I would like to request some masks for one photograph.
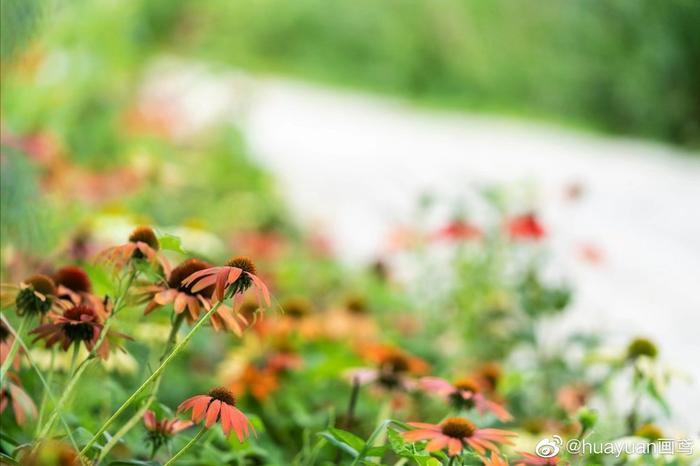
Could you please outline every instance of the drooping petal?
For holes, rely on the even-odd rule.
[[[453,438],[452,437],[449,441],[448,446],[448,455],[450,456],[454,456],[460,453],[462,449],[462,443],[459,439]]]
[[[219,415],[222,403],[220,400],[216,399],[211,402],[207,411],[206,416],[205,427],[209,428],[215,423]]]
[[[448,394],[456,390],[455,389],[452,384],[446,380],[436,377],[424,377],[419,380],[419,385],[423,390],[441,395]]]
[[[204,417],[206,413],[208,407],[212,399],[212,398],[207,396],[198,400],[193,406],[192,414],[192,418],[193,422],[197,423],[201,421]]]
[[[248,273],[248,274],[258,289],[260,289],[263,295],[266,304],[269,306],[271,305],[271,300],[269,290],[265,284],[260,278],[255,275]]]
[[[221,408],[221,424],[224,436],[228,437],[230,431],[232,426],[232,421],[231,417],[232,415],[229,404],[222,403]]]

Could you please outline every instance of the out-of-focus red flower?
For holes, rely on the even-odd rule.
[[[491,412],[500,420],[505,422],[513,419],[509,412],[499,404],[489,400],[481,392],[480,387],[471,379],[462,379],[452,383],[440,378],[434,377],[425,377],[419,380],[419,387],[428,392],[436,394],[443,397],[458,409],[467,409],[475,407],[479,413]]]
[[[519,240],[538,240],[544,237],[547,233],[534,213],[528,213],[508,219],[506,223],[506,232],[512,239]]]
[[[596,265],[601,264],[604,260],[604,254],[602,250],[597,246],[593,244],[587,243],[579,245],[578,252],[578,256],[584,261],[588,263]]]
[[[363,345],[359,350],[360,354],[366,359],[376,364],[375,368],[363,368],[353,369],[348,372],[350,378],[362,384],[373,382],[387,390],[409,390],[415,387],[416,382],[414,377],[425,373],[430,366],[423,360],[395,347],[383,345]]]
[[[583,383],[574,383],[563,386],[559,390],[556,399],[558,404],[568,413],[572,414],[578,411],[581,407],[585,406],[591,393],[591,387]]]
[[[438,229],[438,230],[433,233],[432,238],[434,240],[450,240],[454,241],[478,239],[482,237],[482,231],[476,226],[461,220],[455,220]]]
[[[10,350],[13,344],[15,338],[10,329],[5,323],[6,322],[0,320],[0,365],[3,364],[9,355]],[[12,366],[15,370],[19,370],[20,366],[20,352],[23,351],[21,347],[15,355],[12,362]]]

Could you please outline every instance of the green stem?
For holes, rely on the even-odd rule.
[[[34,436],[38,437],[39,430],[43,422],[46,406],[48,402],[48,398],[49,392],[48,388],[45,388],[42,398],[36,427]],[[56,347],[51,348],[51,355],[48,374],[47,379],[47,387],[50,387],[53,381],[53,377],[55,370]]]
[[[180,343],[177,344],[166,358],[161,363],[157,369],[145,380],[98,430],[88,442],[79,454],[86,455],[87,453],[97,440],[118,417],[145,391],[148,386],[159,378],[161,374],[170,363],[187,345],[194,335],[209,319],[222,303],[218,301],[204,316],[197,321]]]
[[[19,340],[23,333],[25,327],[27,323],[30,319],[30,315],[25,315],[21,320],[18,328],[15,333],[15,338],[12,344],[5,360],[0,367],[0,381],[4,381],[6,373],[11,365],[20,346]]]
[[[121,310],[125,303],[127,293],[138,273],[133,269],[129,274],[125,287],[120,293],[115,303],[113,310],[107,318],[98,339],[86,359],[81,362],[71,377],[58,402],[54,407],[54,410],[51,416],[40,432],[39,437],[46,437],[55,423],[58,414],[71,395],[73,390],[77,384],[85,370],[94,362],[98,350],[107,336],[110,328],[117,313]]]
[[[124,435],[140,421],[148,408],[156,398],[162,376],[162,373],[155,381],[151,392],[146,400],[138,410],[134,414],[110,440],[102,449],[98,458],[97,463],[99,464]],[[177,315],[171,327],[171,330],[165,348],[159,360],[161,363],[174,347],[177,341],[177,336],[185,317],[184,313]]]
[[[184,447],[169,460],[162,466],[169,466],[173,464],[193,446],[207,431],[206,427],[203,427]]]
[[[449,461],[448,466],[453,466],[455,462],[457,457],[456,456],[452,456]]]

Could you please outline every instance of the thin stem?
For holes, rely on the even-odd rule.
[[[23,333],[25,327],[27,323],[30,319],[30,315],[26,314],[21,320],[18,328],[15,333],[15,338],[5,359],[0,367],[0,380],[4,380],[6,373],[11,365],[19,348],[19,339]],[[8,328],[12,328],[8,324]]]
[[[169,466],[173,464],[194,445],[202,436],[206,433],[207,429],[206,427],[202,427],[202,429],[177,453],[169,460],[162,466]]]
[[[452,456],[449,461],[448,466],[453,466],[455,462],[457,457],[456,456]]]
[[[156,398],[162,376],[162,374],[155,380],[151,392],[146,400],[138,410],[134,414],[110,440],[103,448],[100,453],[97,463],[99,464],[124,435],[140,421],[148,408]],[[165,348],[159,360],[161,363],[167,355],[168,355],[175,345],[177,341],[177,336],[186,315],[182,313],[177,315],[173,322],[169,336],[167,340]]]
[[[185,347],[197,332],[218,308],[222,303],[219,301],[211,307],[211,309],[201,318],[195,324],[181,342],[176,345],[170,353],[161,363],[157,369],[144,381],[114,413],[96,432],[79,454],[86,455],[87,453],[97,440],[107,429],[146,389],[149,385],[158,379],[160,375],[170,363]]]
[[[44,418],[46,406],[48,402],[49,389],[48,389],[53,381],[53,377],[55,370],[56,347],[52,347],[49,367],[49,371],[47,377],[47,387],[45,389],[43,394],[36,427],[34,436],[37,437]]]
[[[116,300],[113,310],[107,318],[98,339],[86,358],[80,363],[75,371],[72,375],[57,404],[50,418],[40,432],[39,437],[43,438],[48,435],[56,420],[58,414],[70,396],[85,370],[94,362],[98,350],[107,336],[115,315],[122,309],[125,304],[127,293],[138,273],[136,270],[132,270],[129,274],[126,284]]]

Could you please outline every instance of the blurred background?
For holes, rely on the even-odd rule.
[[[631,336],[646,335],[661,343],[663,359],[687,380],[700,378],[699,299],[696,288],[700,270],[700,6],[696,0],[540,1],[535,5],[509,0],[258,0],[130,0],[2,0],[2,281],[23,276],[27,264],[39,264],[56,251],[89,249],[86,231],[114,239],[135,222],[151,222],[183,237],[187,247],[209,253],[227,248],[219,238],[231,231],[301,228],[352,268],[384,260],[402,275],[416,275],[415,264],[405,264],[399,247],[413,227],[436,227],[457,216],[479,222],[484,215],[472,200],[480,195],[496,196],[514,212],[538,211],[547,230],[551,276],[567,278],[577,289],[572,313],[555,323],[556,332],[589,329],[623,343]],[[671,387],[678,425],[699,429],[700,396],[689,383]]]

